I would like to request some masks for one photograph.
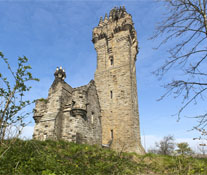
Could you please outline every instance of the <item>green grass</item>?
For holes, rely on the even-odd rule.
[[[119,153],[106,149],[99,148],[98,146],[81,145],[73,143],[69,143],[64,141],[53,141],[49,140],[45,141],[27,140],[29,141],[16,140],[14,143],[10,140],[4,143],[0,148],[0,174],[5,175],[15,174],[24,175],[71,175],[103,175],[124,174],[122,175],[151,174],[183,175],[200,174],[207,175],[207,159],[201,159],[181,156],[177,157],[156,155],[154,154],[147,154],[143,156],[140,156],[133,153]],[[8,150],[8,145],[10,146]]]

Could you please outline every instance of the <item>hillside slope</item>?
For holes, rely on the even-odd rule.
[[[181,156],[177,157],[148,154],[141,156],[135,154],[123,153],[117,153],[107,149],[103,149],[96,146],[82,145],[60,141],[53,141],[49,140],[45,141],[30,140],[26,141],[18,140],[11,144],[11,139],[0,146],[0,174],[3,175],[17,174],[22,175],[90,175],[104,175],[121,174],[125,175],[148,174],[171,174],[175,175],[180,174],[200,174],[207,175],[207,159],[186,158]]]

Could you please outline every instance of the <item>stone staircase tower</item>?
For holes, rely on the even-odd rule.
[[[95,74],[95,81],[98,93],[101,108],[102,124],[102,143],[110,146],[114,149],[118,151],[135,152],[139,154],[144,154],[144,150],[141,144],[140,134],[139,119],[137,96],[136,73],[135,63],[136,61],[136,56],[138,52],[138,45],[136,32],[134,28],[131,15],[127,13],[124,7],[115,8],[110,11],[109,18],[106,14],[104,19],[100,18],[99,25],[93,29],[93,41],[97,55],[97,68]]]

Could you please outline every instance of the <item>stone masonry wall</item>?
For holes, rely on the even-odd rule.
[[[63,119],[63,130],[64,130],[63,134],[63,138],[66,140],[75,142],[80,143],[84,143],[101,145],[102,141],[101,125],[100,116],[100,109],[99,102],[96,90],[96,88],[93,81],[88,84],[88,85],[73,89],[72,98],[66,106],[64,110]]]
[[[62,139],[79,143],[84,143],[101,145],[102,141],[102,133],[100,117],[100,108],[99,101],[94,81],[91,81],[88,85],[77,88],[73,88],[66,83],[61,79],[62,75],[58,77],[58,73],[49,91],[48,98],[44,99],[37,100],[36,103],[34,117],[36,123],[33,136],[36,139],[42,140],[49,139]]]
[[[61,137],[61,128],[62,112],[61,110],[64,104],[69,98],[70,97],[72,92],[72,88],[67,84],[63,81],[59,81],[58,79],[55,79],[49,91],[48,98],[44,100],[38,100],[37,99],[35,108],[34,119],[41,115],[41,117],[39,117],[39,122],[36,122],[36,125],[35,125],[33,137],[36,139],[44,140],[47,139],[56,139]],[[42,107],[41,104],[44,102],[45,103]],[[42,109],[44,106],[44,110]]]
[[[138,109],[137,98],[136,75],[135,65],[137,50],[137,43],[136,34],[131,17],[125,10],[123,7],[119,9],[112,9],[108,19],[106,15],[104,20],[100,19],[99,26],[93,29],[93,40],[95,48],[97,52],[97,68],[95,74],[95,80],[101,106],[102,124],[102,140],[103,144],[108,144],[112,141],[112,148],[119,151],[136,152],[140,154],[144,154],[144,150],[141,145],[140,134]]]

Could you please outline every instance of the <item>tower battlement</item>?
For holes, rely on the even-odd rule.
[[[93,36],[92,40],[94,44],[98,42],[97,41],[102,39],[104,38],[108,40],[109,40],[115,36],[113,35],[121,31],[129,31],[130,35],[131,38],[133,42],[137,42],[136,35],[136,31],[135,31],[131,15],[127,13],[125,8],[124,6],[119,8],[116,7],[111,10],[108,18],[108,16],[109,15],[105,14],[104,20],[101,16],[100,19],[98,26],[93,29]]]

